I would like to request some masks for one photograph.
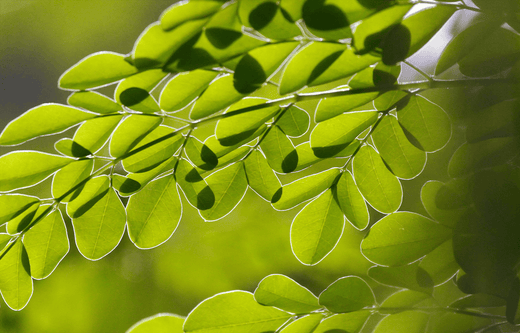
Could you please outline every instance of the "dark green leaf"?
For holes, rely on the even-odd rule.
[[[119,157],[122,156],[136,146],[145,136],[156,128],[162,123],[162,119],[159,117],[140,115],[131,115],[126,118],[123,121],[117,128],[113,134],[110,141],[110,154],[115,157]]]
[[[370,307],[375,305],[375,299],[372,290],[364,280],[356,276],[350,276],[341,278],[330,285],[320,294],[319,299],[320,304],[325,306],[329,310],[336,313],[352,312],[360,310],[366,307]]]
[[[33,285],[29,261],[25,248],[21,240],[18,240],[0,261],[0,289],[2,296],[8,307],[14,310],[22,310],[27,304],[33,293]]]
[[[440,223],[448,227],[453,228],[457,222],[466,210],[464,207],[457,209],[444,209],[440,208],[438,203],[436,199],[440,190],[447,186],[444,183],[436,181],[429,181],[423,185],[421,192],[421,198],[423,205],[430,216]]]
[[[94,160],[89,159],[83,160],[75,161],[64,167],[54,175],[51,191],[54,198],[60,198],[60,201],[65,203],[72,199],[75,191],[62,198],[62,197],[74,187],[91,175],[94,168]]]
[[[450,308],[457,308],[461,309],[468,308],[495,307],[500,307],[505,305],[506,301],[503,299],[492,295],[482,294],[474,294],[472,295],[468,295],[461,298],[450,304]]]
[[[262,152],[258,150],[254,150],[246,160],[245,158],[244,164],[249,186],[264,199],[270,202],[272,201],[274,196],[281,187],[281,183],[271,168]]]
[[[160,96],[160,104],[162,110],[169,111],[175,111],[184,108],[203,92],[211,82],[216,78],[218,74],[217,72],[202,70],[195,70],[193,71],[179,74],[170,80],[163,89]]]
[[[395,267],[387,267],[375,266],[370,268],[368,272],[369,276],[381,284],[414,290],[432,295],[434,284],[431,277],[429,275],[425,270],[419,267],[419,262],[412,263],[414,264]]]
[[[121,106],[111,99],[106,96],[94,91],[78,91],[70,95],[67,100],[67,103],[73,106],[83,108],[90,111],[101,114],[108,114],[121,111],[123,110]]]
[[[188,2],[179,2],[174,4],[165,10],[161,15],[160,23],[163,30],[166,31],[173,29],[183,23],[193,20],[204,18],[212,15],[218,11],[222,5],[222,2],[216,1],[190,1]]]
[[[269,164],[273,170],[279,173],[288,173],[294,171],[298,164],[298,156],[296,151],[292,142],[278,126],[273,126],[269,132],[264,138],[260,144],[260,146],[266,157]]]
[[[448,240],[428,254],[421,260],[419,267],[425,270],[429,275],[433,281],[434,285],[439,285],[444,283],[453,277],[459,269],[459,265],[457,263],[453,254],[452,240]]]
[[[345,171],[342,175],[337,183],[336,187],[333,188],[335,197],[343,213],[351,224],[356,228],[363,231],[369,224],[369,215],[366,203],[355,182],[352,175],[349,171]]]

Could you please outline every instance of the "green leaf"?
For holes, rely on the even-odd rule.
[[[435,71],[436,75],[437,75],[447,70],[474,50],[480,42],[482,42],[500,26],[499,22],[494,20],[483,20],[485,21],[478,22],[470,26],[461,32],[450,41],[443,51],[437,63]]]
[[[355,182],[351,173],[348,171],[343,172],[336,185],[333,189],[335,198],[348,221],[358,230],[363,230],[369,225],[369,214],[366,203]]]
[[[268,306],[273,306],[286,311],[298,314],[303,313],[308,313],[321,308],[316,297],[307,289],[288,277],[280,274],[274,274],[266,277],[260,282],[254,293],[255,300],[260,304]]]
[[[67,215],[72,218],[76,218],[81,216],[93,206],[97,202],[104,197],[109,190],[110,185],[110,181],[108,176],[105,175],[101,176],[94,177],[88,180],[83,188],[79,194],[72,200],[67,204]]]
[[[151,317],[146,318],[140,321],[131,327],[126,333],[183,333],[183,328],[184,318],[171,314],[162,313]]]
[[[31,206],[27,209],[8,222],[6,230],[11,235],[15,235],[19,233],[25,229],[28,225],[48,207],[48,205],[43,206],[38,203]]]
[[[410,143],[395,117],[390,115],[383,118],[372,135],[373,141],[385,163],[393,174],[402,179],[410,179],[414,178],[420,174],[426,165],[426,153]]]
[[[399,308],[409,308],[419,304],[426,300],[431,300],[431,296],[426,293],[416,291],[412,290],[401,290],[387,297],[381,305],[383,311],[391,313],[400,312]]]
[[[318,124],[311,133],[310,142],[314,152],[317,157],[325,158],[333,156],[345,148],[359,135],[373,124],[377,120],[378,112],[374,111],[369,111],[365,112],[358,112],[346,113]]]
[[[371,261],[381,265],[395,266],[410,263],[420,258],[429,253],[445,241],[451,237],[451,230],[427,218],[415,213],[407,212],[399,212],[387,216],[378,221],[371,229],[369,234],[363,241],[361,247],[364,255]]]
[[[0,225],[5,223],[9,221],[22,213],[35,204],[39,203],[39,199],[36,197],[20,194],[5,194],[0,196]]]
[[[470,315],[455,313],[445,313],[440,316],[436,318],[438,320],[431,321],[431,333],[459,333],[474,332],[486,327],[492,324],[494,320],[487,318],[481,318]]]
[[[211,170],[215,168],[219,163],[217,155],[209,148],[196,138],[192,136],[193,137],[189,137],[184,149],[187,156],[194,165],[204,170]]]
[[[220,120],[217,124],[215,131],[216,136],[220,143],[225,146],[232,146],[248,138],[262,125],[278,113],[280,109],[278,106],[274,106],[237,114],[238,115],[233,115],[233,111],[257,105],[264,104],[267,100],[259,98],[247,98],[235,104],[224,113],[230,115]]]
[[[122,160],[123,167],[130,172],[144,172],[154,168],[174,155],[184,141],[184,137],[180,134],[175,132],[173,128],[161,125],[153,130],[144,137],[130,152],[132,155]],[[165,137],[165,136],[169,136],[168,138],[147,148],[142,148],[158,139]],[[138,152],[132,154],[133,150]],[[141,148],[142,150],[136,151]]]
[[[390,286],[404,288],[421,292],[431,295],[433,292],[434,282],[427,272],[419,266],[419,262],[416,262],[409,265],[394,267],[385,267],[377,266],[371,267],[368,271],[368,275],[379,283]]]
[[[65,156],[70,157],[84,157],[92,154],[91,152],[83,147],[77,143],[73,139],[67,138],[63,138],[55,142],[54,147],[56,151]]]
[[[68,97],[67,102],[70,105],[81,108],[100,114],[108,114],[123,111],[122,107],[114,101],[106,96],[94,91],[79,91],[75,92]]]
[[[200,210],[206,210],[211,208],[215,202],[215,194],[204,179],[200,175],[196,169],[187,160],[183,159],[178,162],[175,172],[175,176],[178,183],[185,195],[189,203],[194,207]]]
[[[242,199],[246,192],[247,188],[247,179],[244,167],[243,162],[237,162],[213,173],[208,177],[204,179],[213,192],[215,200],[213,206],[207,210],[199,211],[199,213],[205,221],[215,221],[229,214],[238,204]]]
[[[257,48],[249,52],[241,58],[237,65],[233,76],[234,82],[234,87],[241,93],[247,94],[251,93],[262,86],[266,81],[280,66],[295,49],[300,44],[297,42],[287,42],[268,45]],[[263,4],[273,3],[276,6],[273,2],[269,1]]]
[[[173,176],[169,175],[149,183],[142,191],[131,197],[127,205],[128,223],[128,230],[130,238],[135,245],[139,248],[153,248],[163,243],[169,239],[175,230],[180,220],[182,213],[182,207],[179,194],[177,190],[177,185]]]
[[[148,26],[135,43],[132,54],[132,58],[136,67],[140,69],[145,69],[163,66],[178,49],[185,43],[200,32],[208,20],[203,18],[198,20],[188,21],[183,23],[174,29],[168,31],[164,31],[161,26],[160,22],[154,22]]]
[[[56,155],[49,154],[36,151],[14,151],[0,157],[0,170],[3,170],[0,174],[0,191],[9,191],[20,188],[31,186],[40,182],[47,178],[56,171],[72,162],[72,159]]]
[[[363,54],[369,52],[378,46],[388,31],[401,21],[405,14],[413,7],[412,3],[408,5],[397,5],[384,9],[365,19],[357,26],[353,37],[354,39],[354,45],[358,52]]]
[[[452,278],[460,268],[455,259],[453,252],[452,240],[448,240],[428,254],[421,260],[419,267],[425,270],[430,275],[435,286],[442,284]]]
[[[312,165],[325,160],[315,155],[312,149],[309,141],[307,141],[302,143],[295,147],[297,151],[298,155],[298,165],[295,171],[299,171],[303,170]],[[344,158],[352,155],[352,154],[360,145],[358,140],[354,140],[351,144],[341,151],[333,156],[337,158]]]
[[[307,315],[299,318],[294,321],[281,330],[280,333],[313,333],[320,323],[324,316],[323,314],[317,313]]]
[[[336,313],[354,312],[362,309],[368,307],[375,305],[375,298],[372,290],[364,280],[356,276],[349,276],[338,279],[330,285],[320,294],[319,299],[320,304],[324,306],[329,310]]]
[[[226,108],[246,96],[235,89],[233,81],[233,76],[229,75],[224,75],[213,81],[195,103],[190,113],[190,118],[196,120],[206,117]]]
[[[74,228],[76,242],[79,252],[88,259],[93,260],[98,260],[110,253],[119,243],[123,236],[126,222],[126,215],[125,208],[114,190],[110,189],[82,215],[72,220]],[[82,196],[83,192],[77,200]]]
[[[319,123],[330,119],[340,115],[345,112],[350,111],[367,103],[375,99],[379,94],[378,92],[371,92],[369,93],[365,93],[334,97],[325,98],[320,101],[317,107],[315,115],[315,122]],[[338,87],[338,89],[345,88],[347,87]]]
[[[125,60],[125,55],[111,52],[98,52],[84,58],[65,72],[59,79],[59,87],[64,89],[81,90],[98,87],[115,82],[132,75],[138,73],[138,69]]]
[[[388,170],[380,156],[375,149],[368,145],[366,145],[360,148],[353,161],[353,167],[354,177],[360,191],[369,204],[378,211],[385,213],[391,213],[397,210],[401,206],[403,193],[401,184],[397,178]]]
[[[0,233],[0,251],[3,252],[2,250],[4,249],[12,238],[12,236],[6,233]]]
[[[265,132],[268,126],[264,124],[259,127],[251,136],[236,144],[231,146],[226,146],[222,145],[215,135],[210,136],[205,140],[204,145],[214,152],[219,159],[224,156],[234,151],[241,146],[252,141]]]
[[[287,110],[277,122],[277,124],[280,128],[287,136],[292,137],[300,137],[308,131],[310,124],[310,117],[308,113],[304,110],[298,107],[293,105]]]
[[[301,33],[299,28],[287,18],[285,13],[281,7],[277,4],[275,0],[244,0],[240,2],[238,13],[240,19],[243,25],[252,28],[268,38],[280,40],[285,40],[293,38]]]
[[[118,84],[114,94],[117,102],[133,110],[148,113],[159,112],[161,110],[154,98],[150,95],[150,91],[156,87],[168,74],[159,69],[154,69],[139,73],[122,81]]]
[[[59,210],[55,210],[31,228],[24,236],[23,243],[27,251],[30,263],[32,277],[36,279],[43,279],[49,276],[55,269],[68,252],[70,247],[65,224],[62,214]]]
[[[313,333],[332,333],[336,331],[339,333],[345,331],[349,333],[359,333],[367,321],[371,314],[371,311],[357,311],[355,312],[340,314],[333,315],[323,320],[318,327]]]
[[[80,187],[65,197],[61,198],[74,187],[89,177],[93,171],[94,167],[94,160],[90,159],[84,160],[74,161],[57,172],[53,179],[51,191],[54,198],[60,198],[60,201],[65,203],[74,198],[74,193],[80,191]]]
[[[29,261],[26,250],[21,240],[18,240],[5,255],[0,261],[0,289],[2,296],[8,307],[14,310],[21,310],[28,304],[33,292],[33,285]]]
[[[400,24],[396,26],[386,35],[381,44],[383,62],[388,65],[393,65],[408,58],[424,46],[437,32],[453,14],[458,9],[454,6],[434,6],[415,13],[403,20]]]
[[[163,30],[166,31],[173,29],[183,23],[193,20],[201,19],[212,15],[218,11],[222,5],[222,2],[216,1],[191,1],[189,2],[182,2],[176,3],[166,9],[161,15],[160,23]]]
[[[162,91],[160,97],[160,108],[166,111],[176,111],[185,107],[189,104],[204,91],[211,82],[216,78],[218,74],[217,72],[202,70],[195,70],[190,72],[181,73],[177,75],[168,82]]]
[[[251,293],[240,291],[234,291],[232,292],[218,294],[204,301],[191,311],[186,320],[183,328],[185,332],[201,332],[210,333],[214,332],[239,333],[247,332],[254,333],[258,333],[274,331],[289,319],[291,315],[283,311],[274,308],[262,306],[257,303]]]
[[[260,143],[260,146],[266,157],[269,164],[273,170],[279,173],[289,173],[295,170],[298,164],[298,155],[292,142],[278,126],[272,126],[269,132]]]
[[[403,332],[416,333],[421,333],[425,332],[427,327],[430,316],[428,313],[417,311],[406,311],[399,313],[390,315],[382,319],[375,328],[374,333],[399,333]]]
[[[110,141],[110,154],[115,157],[119,157],[122,156],[136,146],[145,136],[156,128],[162,123],[162,119],[159,117],[140,115],[131,115],[126,118],[119,125],[113,134]]]
[[[281,187],[281,183],[271,168],[262,152],[258,150],[254,150],[247,159],[244,160],[244,164],[249,186],[258,194],[267,201],[271,202],[274,196]]]
[[[506,305],[506,301],[503,299],[496,296],[485,294],[471,294],[473,295],[468,295],[461,298],[452,303],[451,303],[449,307],[459,309],[470,308],[493,307],[500,307]]]
[[[72,145],[70,150],[73,156],[78,157],[86,156],[84,150],[85,150],[91,153],[95,153],[103,147],[120,122],[123,117],[122,115],[114,115],[112,116],[102,117],[89,120],[82,124],[78,129],[74,135]]]
[[[315,86],[350,76],[376,62],[378,58],[368,55],[356,55],[352,49],[346,48],[343,44],[319,42],[312,42],[305,47],[299,50],[297,54],[290,60],[284,70],[279,90],[281,95],[283,95],[294,92],[306,86]],[[350,66],[343,66],[346,62]]]
[[[400,75],[401,71],[401,65],[388,66],[381,62],[379,62],[376,66],[372,66],[364,69],[353,76],[350,80],[348,84],[352,89],[360,89],[372,87],[387,86],[391,85],[396,84]]]
[[[328,170],[301,178],[291,183],[285,185],[278,191],[282,193],[277,193],[274,195],[272,204],[275,209],[280,210],[288,210],[298,205],[303,202],[315,197],[332,186],[340,173],[340,169],[336,168],[333,168]]]
[[[27,111],[23,114],[9,123],[0,135],[0,145],[16,145],[37,137],[61,132],[83,121],[96,117],[96,114],[85,112],[75,108],[59,104],[53,104],[49,103],[38,106]]]
[[[442,108],[419,95],[414,95],[409,100],[407,104],[401,109],[397,113],[398,120],[404,131],[411,142],[419,148],[428,152],[437,151],[446,145],[451,136],[451,123],[450,119],[446,113]]]
[[[291,240],[291,245],[293,252],[300,262],[306,265],[315,265],[325,258],[335,247],[339,241],[343,232],[344,226],[344,217],[330,190],[324,193],[308,204],[297,214],[292,223],[290,236]]]
[[[409,95],[407,92],[398,90],[393,90],[395,91],[389,91],[381,95],[373,101],[374,106],[377,110],[382,111],[387,111],[396,107],[396,103],[400,101],[402,99]]]
[[[466,210],[465,208],[453,209],[444,209],[440,208],[436,200],[438,194],[441,189],[446,186],[444,183],[437,181],[429,181],[424,184],[421,193],[421,198],[423,205],[430,216],[441,224],[442,224],[448,227],[453,228],[457,222]]]

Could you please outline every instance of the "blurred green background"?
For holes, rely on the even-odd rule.
[[[152,250],[139,250],[133,246],[126,235],[118,248],[107,257],[95,263],[82,257],[75,248],[72,227],[68,222],[71,245],[70,253],[46,281],[35,281],[35,292],[28,306],[20,312],[14,312],[2,303],[0,310],[0,333],[31,332],[40,333],[123,332],[140,319],[163,311],[185,315],[199,302],[216,293],[236,289],[253,291],[259,281],[267,275],[275,273],[286,274],[318,293],[339,277],[353,274],[363,275],[371,264],[363,258],[358,247],[364,233],[356,231],[347,222],[342,240],[333,253],[314,268],[301,265],[291,252],[289,240],[290,223],[300,207],[286,212],[277,212],[249,189],[243,201],[233,213],[218,222],[204,223],[196,211],[184,201],[184,214],[177,231],[168,242]],[[146,26],[157,19],[162,11],[174,1],[164,0],[0,0],[0,88],[0,127],[2,128],[12,119],[38,104],[49,102],[65,103],[68,93],[57,88],[57,80],[63,72],[82,58],[94,52],[105,50],[126,53],[130,52],[135,40]],[[445,179],[445,160],[449,152],[429,155],[430,164],[424,174],[414,180],[403,183],[407,192],[403,209],[424,212],[418,200],[420,187],[427,179]],[[27,143],[16,149],[36,149],[51,152],[56,137],[48,137]],[[49,196],[50,181],[46,181],[36,188],[43,197]],[[0,147],[0,155],[13,149]],[[310,174],[317,169],[304,171]]]

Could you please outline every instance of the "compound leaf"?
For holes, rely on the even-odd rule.
[[[110,154],[115,157],[119,157],[130,151],[133,148],[149,133],[159,126],[163,120],[159,117],[140,115],[130,115],[122,121],[114,132],[110,141]]]
[[[139,73],[120,82],[117,86],[114,95],[117,102],[133,110],[145,113],[150,113],[157,112],[161,110],[154,98],[150,95],[150,91],[158,85],[168,74],[159,69],[154,69]]]
[[[187,156],[194,165],[201,169],[206,170],[212,170],[218,165],[219,161],[217,155],[209,148],[201,142],[194,136],[189,137],[184,149]]]

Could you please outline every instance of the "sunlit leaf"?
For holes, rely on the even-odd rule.
[[[21,310],[26,306],[33,293],[33,284],[31,276],[31,271],[29,261],[26,250],[21,240],[18,240],[5,255],[0,261],[0,289],[3,299],[10,308],[14,310]]]
[[[60,198],[62,202],[67,202],[73,198],[76,191],[70,192],[66,197],[62,197],[77,185],[89,177],[93,171],[94,165],[94,161],[90,159],[85,160],[81,160],[73,162],[60,170],[54,176],[51,190],[53,198]]]
[[[294,171],[298,164],[298,155],[292,142],[278,126],[272,126],[268,134],[264,138],[260,144],[260,146],[266,157],[269,164],[273,170],[279,173],[288,173]]]
[[[454,276],[459,269],[459,265],[457,263],[453,254],[452,240],[448,240],[428,254],[421,260],[419,267],[425,270],[429,274],[433,281],[434,285],[439,285],[445,282]]]
[[[155,100],[150,94],[150,91],[162,81],[166,76],[168,74],[159,69],[154,69],[139,73],[122,81],[118,84],[114,94],[117,102],[133,110],[145,113],[151,113],[160,111],[160,107]]]
[[[210,149],[200,141],[194,137],[190,137],[187,142],[185,146],[185,151],[186,155],[195,166],[204,170],[212,170],[218,165],[219,161],[217,155]]]
[[[504,306],[507,302],[503,299],[492,295],[482,294],[471,294],[473,295],[468,295],[461,298],[450,304],[450,307],[455,308],[471,308],[492,307],[497,307]]]
[[[91,152],[80,145],[70,138],[63,138],[55,142],[54,147],[56,151],[63,155],[67,157],[85,157],[93,154]]]
[[[417,311],[405,311],[403,312],[389,315],[379,322],[374,331],[374,333],[399,333],[403,332],[416,333],[421,333],[425,332],[430,317],[428,313]]]
[[[334,117],[341,115],[342,113],[350,111],[371,101],[375,99],[379,94],[378,92],[371,92],[369,93],[365,93],[357,94],[335,97],[325,98],[320,101],[317,107],[315,115],[315,120],[317,123],[322,122]]]
[[[25,211],[26,210],[37,203],[39,203],[39,199],[36,197],[20,194],[6,194],[4,195],[0,195],[0,224],[4,224],[4,223],[9,221]]]
[[[215,202],[215,195],[207,183],[193,166],[187,160],[183,159],[178,162],[178,164],[175,173],[176,180],[181,188],[190,204],[200,210],[206,210],[211,208]]]
[[[321,321],[324,317],[324,315],[319,313],[315,313],[313,314],[307,315],[299,318],[288,325],[279,332],[281,333],[313,333]]]
[[[159,314],[154,316],[146,318],[140,321],[131,327],[126,333],[151,333],[149,332],[158,333],[183,333],[183,328],[184,318],[171,314]]]
[[[67,100],[67,103],[73,106],[83,108],[90,111],[101,114],[108,114],[121,111],[123,110],[121,106],[111,99],[106,96],[96,92],[92,91],[78,91],[70,95]]]
[[[375,299],[372,290],[364,280],[356,276],[347,276],[349,277],[340,278],[330,285],[320,294],[319,299],[320,304],[326,306],[328,310],[337,313],[352,312],[360,310],[366,307],[372,307],[375,303]]]
[[[352,175],[349,171],[344,171],[342,175],[333,189],[336,201],[337,201],[343,213],[351,224],[357,229],[362,230],[368,226],[369,222],[369,215],[366,203],[355,182]]]
[[[348,84],[352,89],[360,89],[372,87],[378,87],[389,86],[397,83],[399,77],[401,72],[401,65],[388,66],[381,62],[379,62],[376,66],[372,66],[364,69],[353,76],[350,80]]]
[[[180,73],[169,81],[168,82],[162,91],[160,97],[160,108],[166,111],[174,111],[179,110],[185,107],[197,97],[205,90],[212,80],[216,78],[218,74],[217,72],[202,70],[195,70],[190,72]]]
[[[305,206],[294,219],[291,228],[291,244],[293,252],[298,259],[305,265],[315,265],[325,258],[334,248],[338,242],[343,232],[344,224],[344,217],[330,190],[329,190]]]
[[[241,22],[246,26],[252,28],[271,39],[286,40],[296,36],[300,34],[300,30],[294,22],[292,22],[287,18],[285,13],[275,0],[244,0],[240,2],[238,13]]]
[[[360,332],[363,327],[372,313],[369,311],[357,311],[355,312],[340,314],[333,315],[324,319],[313,333],[330,333],[336,331],[339,333],[345,331],[351,333],[356,333]]]
[[[271,202],[275,194],[281,187],[281,183],[271,168],[262,152],[258,150],[254,150],[246,160],[245,158],[244,164],[249,186],[264,199]]]
[[[409,95],[407,92],[398,90],[393,90],[395,91],[389,91],[381,95],[373,101],[374,106],[377,110],[382,111],[387,111],[396,107],[396,102],[397,104],[400,100]]]
[[[292,137],[299,137],[306,133],[309,128],[310,124],[310,117],[308,113],[304,110],[294,105],[289,108],[277,122],[277,124],[280,128],[287,136]]]
[[[174,4],[165,10],[161,15],[160,23],[163,30],[167,31],[173,29],[183,23],[192,20],[196,20],[210,16],[219,10],[222,5],[222,2],[216,1],[190,1],[188,2],[179,2]]]
[[[29,224],[40,215],[45,212],[49,205],[40,205],[40,203],[31,206],[19,214],[8,222],[6,230],[7,230],[8,234],[13,235],[19,234],[21,232],[26,229]]]
[[[159,117],[140,115],[130,115],[122,121],[114,132],[110,141],[110,154],[115,157],[119,157],[130,151],[133,148],[149,133],[160,125],[163,120]]]
[[[488,318],[479,318],[471,315],[456,313],[450,313],[448,312],[438,317],[433,321],[429,324],[433,326],[430,330],[431,333],[457,333],[474,332],[486,327],[490,325],[493,321]]]
[[[76,196],[76,197],[67,204],[67,215],[72,218],[79,217],[91,208],[98,201],[103,198],[108,191],[110,186],[110,181],[108,176],[100,176],[94,177],[88,180],[85,185],[82,189],[80,194]]]
[[[379,283],[395,287],[399,287],[426,293],[432,295],[434,283],[428,273],[423,269],[419,267],[419,262],[408,265],[393,267],[388,267],[376,266],[369,268],[368,275]]]
[[[91,153],[95,153],[102,148],[123,117],[122,115],[114,115],[112,116],[102,117],[89,120],[82,124],[78,129],[74,135],[71,149],[72,155],[78,157],[85,156],[85,150]]]
[[[404,309],[409,308],[419,304],[426,300],[431,300],[432,296],[426,293],[421,292],[412,290],[401,290],[391,295],[383,301],[381,305],[382,311],[391,313],[400,312],[399,308]]]

